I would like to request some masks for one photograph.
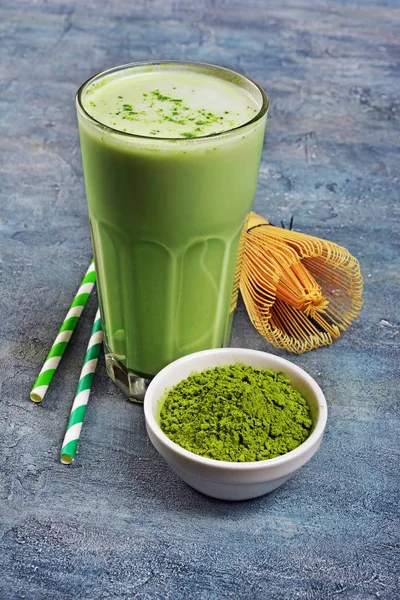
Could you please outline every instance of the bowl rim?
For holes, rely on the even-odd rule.
[[[243,348],[218,348],[192,353],[176,360],[164,367],[151,381],[144,398],[144,412],[146,425],[153,434],[157,438],[172,451],[191,461],[203,466],[216,469],[221,468],[234,471],[249,471],[277,467],[298,459],[309,452],[322,437],[327,421],[327,404],[323,391],[315,380],[305,370],[288,360],[267,352]],[[295,449],[277,457],[258,461],[238,462],[218,460],[206,457],[187,450],[171,440],[162,430],[154,417],[152,409],[154,403],[161,399],[154,391],[159,383],[169,372],[174,371],[182,365],[199,357],[210,355],[228,355],[237,354],[242,356],[245,363],[245,356],[257,356],[261,358],[266,357],[282,367],[283,372],[286,365],[308,383],[316,397],[318,408],[318,417],[313,430],[309,437]],[[240,356],[235,362],[240,362]],[[180,380],[186,379],[187,375]]]

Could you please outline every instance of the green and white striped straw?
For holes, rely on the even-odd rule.
[[[96,277],[94,262],[92,261],[84,277],[61,327],[36,381],[30,393],[31,400],[37,403],[41,402],[45,395],[74,330],[95,283]]]
[[[102,334],[100,312],[101,311],[97,310],[81,373],[70,415],[60,454],[60,459],[63,464],[71,464],[75,457],[77,450],[81,430],[93,380],[98,360],[102,345]]]

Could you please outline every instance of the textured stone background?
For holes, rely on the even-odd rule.
[[[1,481],[0,486],[0,597],[5,600],[95,598],[195,600],[348,599],[398,599],[399,385],[399,251],[398,190],[400,11],[395,0],[330,1],[313,0],[158,0],[116,1],[0,0],[1,219],[0,422]],[[89,261],[91,253],[73,96],[79,84],[97,71],[117,64],[157,57],[217,62],[248,74],[264,86],[271,99],[270,120],[255,208],[276,223],[294,216],[296,229],[326,237],[349,248],[360,259],[365,280],[365,307],[352,328],[332,346],[292,359],[319,380],[331,409],[324,443],[315,458],[283,487],[268,496],[249,502],[231,504],[208,499],[186,486],[166,467],[146,438],[141,407],[129,404],[107,378],[101,360],[83,431],[78,459],[70,468],[60,465],[57,459],[97,299],[92,298],[43,404],[36,407],[27,396]],[[232,344],[276,352],[253,330],[241,306],[236,319]]]

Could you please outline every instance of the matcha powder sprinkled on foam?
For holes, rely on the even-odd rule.
[[[162,404],[159,421],[161,428],[168,437],[187,450],[206,457],[224,461],[241,462],[255,461],[273,458],[295,449],[308,438],[311,432],[312,422],[307,402],[291,385],[289,380],[285,374],[251,367],[238,363],[230,366],[217,367],[193,374],[169,390]]]

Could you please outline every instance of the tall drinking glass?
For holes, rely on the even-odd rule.
[[[125,65],[100,73],[83,84],[77,94],[76,102],[85,182],[103,328],[107,372],[131,400],[141,400],[148,380],[168,363],[191,352],[228,345],[238,292],[241,251],[244,239],[243,233],[255,194],[268,109],[268,100],[264,91],[250,79],[227,69],[202,63],[158,62]]]

